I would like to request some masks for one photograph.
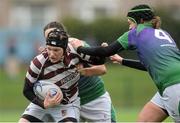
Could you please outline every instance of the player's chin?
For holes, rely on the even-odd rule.
[[[58,60],[56,59],[50,59],[51,62],[54,63],[58,62]]]

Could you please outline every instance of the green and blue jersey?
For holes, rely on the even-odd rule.
[[[160,93],[162,94],[163,90],[167,87],[174,84],[179,83],[180,83],[180,52],[176,45],[176,43],[166,31],[159,29],[154,29],[150,23],[146,23],[144,24],[140,24],[135,28],[125,33],[121,36],[118,38],[118,42],[122,45],[124,49],[131,50],[137,49],[138,56],[142,64],[145,66],[156,85]]]

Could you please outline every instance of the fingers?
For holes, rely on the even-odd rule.
[[[56,98],[55,99],[56,104],[60,104],[60,103],[62,99],[62,94],[58,93]]]
[[[63,96],[62,94],[58,92],[56,95],[52,96],[51,97],[51,92],[50,94],[49,90],[45,98],[44,103],[44,107],[47,108],[55,106],[60,104],[61,100],[62,100]]]
[[[110,56],[110,59],[113,63],[117,63],[122,64],[122,62],[123,58],[117,54],[116,54],[112,56]]]
[[[72,46],[76,49],[81,46],[85,46],[84,45],[83,41],[80,40],[75,38],[69,38],[69,41]]]
[[[79,69],[78,72],[82,75],[86,75],[86,68],[81,68],[83,69]]]
[[[108,46],[109,45],[105,42],[104,42],[100,45],[104,47]]]
[[[52,97],[52,101],[53,100],[55,104],[59,104],[61,102],[62,98],[62,94],[61,93],[57,93],[56,95]]]
[[[83,64],[79,64],[75,65],[77,69],[78,70],[83,69]]]

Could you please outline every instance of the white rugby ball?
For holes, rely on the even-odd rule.
[[[63,97],[63,95],[61,90],[56,84],[49,82],[48,82],[41,80],[42,81],[37,81],[34,85],[33,89],[36,96],[38,96],[40,99],[44,100],[48,92],[50,92],[50,94],[52,97],[58,93],[60,93],[61,97],[61,101]]]

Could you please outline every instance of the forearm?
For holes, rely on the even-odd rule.
[[[80,56],[78,55],[80,58],[81,59],[84,61],[85,61],[92,65],[101,65],[105,63],[106,59],[105,57],[93,56],[88,55],[84,54],[81,53]]]
[[[43,100],[40,100],[34,93],[33,88],[33,84],[29,82],[25,82],[24,86],[23,93],[26,98],[33,103],[38,105],[43,108],[44,108]]]
[[[144,71],[147,71],[147,69],[141,64],[139,60],[125,59],[122,60],[122,65],[127,66],[131,68],[133,68]]]
[[[81,74],[85,76],[93,76],[104,75],[106,72],[107,71],[105,65],[100,65],[96,66],[92,66],[87,68],[83,68],[81,71]]]
[[[116,41],[114,42],[108,46],[106,47],[100,47],[102,46],[96,47],[90,47],[92,48],[88,47],[78,47],[77,52],[81,54],[85,54],[93,56],[108,57],[115,54],[120,51],[124,49],[121,44]]]

